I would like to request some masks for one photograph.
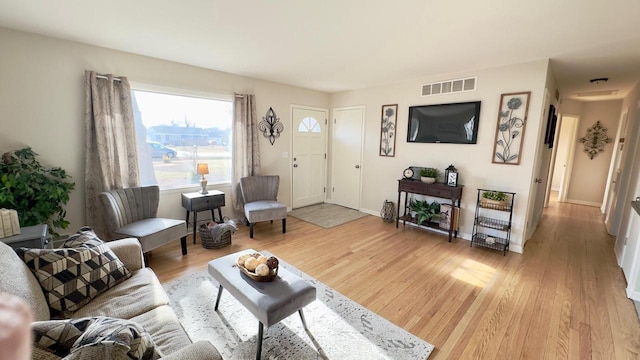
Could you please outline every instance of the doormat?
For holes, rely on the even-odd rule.
[[[356,210],[333,204],[323,203],[291,210],[288,215],[324,228],[330,228],[344,224],[363,217],[367,216],[368,214]]]
[[[262,358],[269,359],[324,360],[328,359],[371,360],[393,359],[404,360],[408,359],[425,360],[432,354],[434,346],[379,316],[319,281],[280,259],[280,265],[307,281],[316,288],[317,299],[302,309],[310,332],[306,333],[297,312],[264,330]],[[182,276],[163,285],[170,299],[172,307],[192,341],[210,341],[218,350],[224,359],[242,360],[255,358],[258,321],[243,305],[227,292],[223,292],[218,312],[213,311],[219,284],[209,275],[207,270],[198,272]]]

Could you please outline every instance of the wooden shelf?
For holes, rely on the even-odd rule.
[[[399,222],[401,219],[406,226],[406,221],[417,223],[409,215],[408,204],[409,206],[408,195],[409,193],[422,195],[444,199],[448,200],[452,207],[451,216],[449,223],[449,229],[444,229],[439,226],[439,223],[430,223],[427,225],[418,225],[430,228],[436,228],[448,232],[448,240],[450,243],[453,237],[457,237],[457,229],[454,229],[454,225],[458,222],[456,218],[457,213],[455,209],[460,207],[460,202],[462,195],[463,186],[450,186],[440,183],[428,184],[415,179],[400,179],[398,182],[398,197],[397,208],[396,227],[399,228]],[[405,193],[404,200],[404,211],[402,216],[400,215],[401,201],[403,192]]]
[[[429,228],[436,229],[446,232],[448,232],[448,229],[444,229],[440,226],[439,222],[424,222],[421,224],[417,224],[417,220],[409,215],[405,215],[400,217],[400,220],[414,224],[419,227]]]

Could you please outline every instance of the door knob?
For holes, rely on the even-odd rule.
[[[299,166],[296,164],[294,164],[293,167],[296,168]]]
[[[355,168],[358,169],[361,167],[359,165],[355,165]]]
[[[537,183],[542,183],[542,179],[538,178],[535,178],[534,182]]]

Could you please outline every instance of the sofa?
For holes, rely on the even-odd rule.
[[[159,357],[166,359],[222,359],[217,350],[210,342],[204,341],[193,343],[188,336],[170,305],[168,297],[151,268],[144,267],[142,247],[136,238],[127,238],[104,243],[101,247],[106,249],[109,254],[115,255],[128,271],[127,279],[120,279],[117,283],[72,312],[67,311],[62,319],[107,318],[125,319],[143,328],[150,337]],[[26,264],[20,250],[16,251],[0,241],[0,291],[18,296],[25,300],[32,307],[35,322],[31,326],[54,323],[61,320],[51,320],[51,314],[55,312],[50,307],[51,297],[47,300],[42,286],[38,279]],[[33,359],[58,359],[64,358],[43,350],[34,345]],[[60,319],[60,313],[56,316]]]

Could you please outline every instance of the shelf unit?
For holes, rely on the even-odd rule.
[[[460,207],[460,202],[462,195],[463,186],[459,185],[454,187],[439,183],[428,184],[414,179],[400,179],[398,182],[398,201],[396,221],[396,228],[398,228],[400,220],[404,221],[402,226],[406,225],[406,222],[417,223],[410,215],[408,193],[423,195],[436,198],[447,199],[451,205],[452,212],[450,220],[449,229],[443,229],[436,223],[424,223],[417,226],[447,231],[448,235],[448,241],[451,242],[452,237],[457,237],[457,229],[454,229],[454,223],[457,222],[456,211],[455,209]],[[402,215],[400,214],[402,195],[404,191],[404,210]]]
[[[513,206],[516,193],[508,192],[502,192],[507,195],[507,199],[502,203],[489,202],[481,196],[484,192],[497,191],[499,190],[478,189],[476,208],[474,221],[473,234],[470,246],[474,245],[501,251],[502,251],[504,256],[509,248],[513,214]]]

